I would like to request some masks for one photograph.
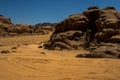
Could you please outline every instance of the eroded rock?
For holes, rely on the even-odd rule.
[[[45,48],[50,49],[61,49],[59,50],[65,49],[69,49],[69,50],[73,49],[90,48],[91,46],[93,47],[97,47],[95,46],[101,45],[102,42],[108,43],[109,42],[114,43],[118,43],[119,45],[120,41],[119,37],[120,35],[120,12],[119,12],[113,7],[107,7],[103,9],[99,9],[99,7],[95,6],[89,8],[81,14],[74,14],[67,17],[69,18],[67,18],[55,26],[55,31],[52,35],[48,43],[45,44]],[[98,52],[103,53],[105,52],[102,52],[98,51]]]

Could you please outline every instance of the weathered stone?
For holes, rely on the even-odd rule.
[[[120,35],[115,35],[117,36],[113,36],[110,38],[110,42],[115,43],[120,43]]]
[[[74,14],[72,15],[71,15],[63,21],[55,26],[55,33],[66,32],[64,31],[75,30],[79,30],[84,31],[88,25],[89,19],[88,21],[87,17],[82,14]]]
[[[99,9],[99,7],[95,6],[93,7],[89,7],[88,10],[85,11],[81,14],[77,14],[71,15],[67,18],[55,26],[55,31],[52,35],[48,43],[44,44],[46,45],[45,47],[49,49],[55,49],[59,50],[64,49],[79,49],[83,48],[91,50],[89,49],[92,47],[94,48],[91,53],[88,57],[94,55],[94,57],[97,56],[112,58],[117,58],[118,56],[119,50],[117,45],[114,46],[117,47],[118,50],[114,50],[112,49],[113,47],[110,47],[110,45],[103,48],[102,44],[103,42],[108,44],[110,42],[115,44],[115,43],[119,44],[120,42],[119,36],[117,35],[120,35],[120,12],[119,12],[113,7],[107,7],[103,9]],[[116,54],[113,56],[111,55]],[[113,44],[111,45],[113,46]],[[108,49],[109,47],[109,51]],[[102,50],[104,51],[101,51]]]
[[[111,58],[116,59],[120,58],[120,45],[115,44],[111,43],[113,44],[108,43],[107,44],[103,44],[99,47],[98,48],[93,50],[90,52],[86,54],[79,54],[75,56],[79,58],[81,57],[84,58]]]

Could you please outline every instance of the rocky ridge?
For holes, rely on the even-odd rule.
[[[53,25],[49,23],[50,24],[41,23],[41,25],[36,24],[36,25],[22,24],[13,24],[10,18],[7,18],[2,15],[0,15],[0,37],[16,36],[21,35],[32,35],[36,34],[34,35],[38,34],[45,35],[43,34],[48,34],[49,32],[54,30],[54,28],[52,28],[56,25],[54,23]]]

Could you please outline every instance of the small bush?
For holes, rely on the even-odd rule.
[[[13,47],[10,49],[17,49],[19,47]]]
[[[43,52],[39,52],[44,55],[47,53]]]
[[[74,57],[81,58],[105,58],[105,55],[98,53],[92,53],[88,54],[79,54]]]
[[[38,48],[43,48],[43,46],[38,46]]]
[[[3,50],[2,49],[1,54],[6,54],[11,52],[8,50]]]

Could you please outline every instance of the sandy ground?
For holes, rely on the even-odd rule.
[[[20,37],[4,38],[0,38],[1,45],[2,44],[6,46],[0,46],[0,51],[4,50],[8,50],[11,52],[9,53],[0,54],[0,80],[120,80],[120,60],[118,59],[99,59],[81,58],[75,58],[75,55],[82,53],[87,53],[87,51],[81,50],[77,50],[67,51],[69,50],[59,51],[47,50],[42,48],[38,48],[39,45],[41,45],[48,40],[50,35],[39,35],[35,36],[26,36]],[[12,49],[13,47],[17,47],[17,49]]]

